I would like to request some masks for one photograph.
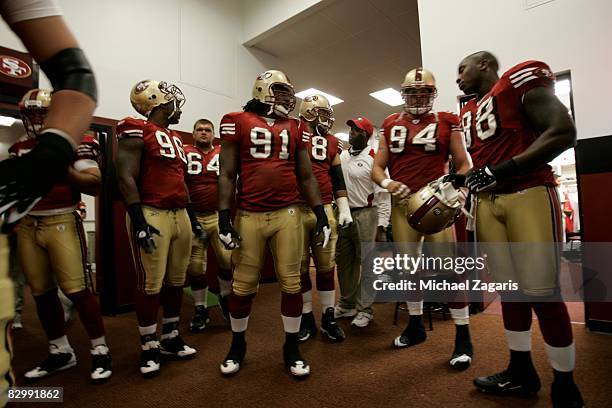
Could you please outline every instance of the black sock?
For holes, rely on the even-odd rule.
[[[286,331],[285,336],[286,334],[285,340],[285,344],[288,345],[297,345],[298,343],[298,333],[287,333]]]
[[[522,351],[510,350],[510,361],[508,369],[513,373],[521,374],[530,371],[535,371],[531,357],[531,351]]]
[[[565,372],[561,372],[553,369],[554,381],[555,382],[562,384],[570,384],[574,383],[573,375],[573,371]]]

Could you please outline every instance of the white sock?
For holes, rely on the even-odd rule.
[[[313,296],[312,289],[306,292],[302,293],[303,301],[303,303],[302,314],[309,313],[313,312],[312,311],[312,304]]]
[[[192,291],[192,296],[194,300],[194,305],[197,306],[207,306],[207,298],[208,292],[207,288],[203,288],[205,289],[193,290]]]
[[[418,301],[420,302],[406,302],[408,309],[410,315],[422,315],[423,313],[423,301]]]
[[[325,312],[326,308],[333,307],[335,303],[335,290],[331,290],[329,291],[318,291],[320,301],[322,310],[322,312]]]
[[[574,370],[575,366],[575,342],[570,345],[565,347],[555,347],[545,344],[545,349],[552,367],[554,369],[561,372],[570,372]]]
[[[225,297],[229,295],[231,293],[232,285],[231,281],[220,279],[219,277],[218,282],[219,282],[220,294],[221,297]]]
[[[105,336],[101,336],[101,337],[94,339],[90,339],[92,347],[92,349],[100,345],[106,345],[106,341]]]
[[[506,329],[505,332],[508,345],[510,350],[521,351],[531,351],[531,330],[525,331],[511,331]]]
[[[153,324],[149,326],[140,326],[138,327],[139,333],[142,336],[153,334],[155,334],[157,330],[157,324]]]
[[[243,332],[247,330],[248,324],[249,316],[248,316],[244,318],[235,318],[230,315],[230,319],[231,327],[232,332]]]
[[[66,335],[63,336],[49,341],[50,348],[49,346],[50,351],[70,352],[74,351],[73,350],[69,343],[68,339]]]
[[[286,333],[298,333],[301,321],[301,316],[297,317],[289,317],[282,315],[283,326]]]
[[[460,309],[455,309],[449,308],[450,312],[455,324],[458,325],[468,325],[469,323],[469,308],[470,307],[466,306]]]

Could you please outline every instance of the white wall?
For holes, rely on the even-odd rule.
[[[322,2],[322,0],[244,0],[242,4],[243,43],[251,44],[260,36],[284,22],[301,13]],[[328,2],[333,0],[327,0]]]
[[[252,83],[258,73],[266,69],[261,61],[242,46],[241,0],[126,0],[59,0],[67,21],[94,66],[98,82],[100,98],[96,115],[117,119],[130,115],[138,116],[129,103],[129,92],[132,86],[140,80],[148,78],[163,80],[177,84],[183,91],[187,98],[181,122],[175,129],[190,131],[196,119],[206,117],[218,124],[223,114],[239,109],[250,97]],[[24,49],[21,44],[5,25],[0,25],[0,44],[11,48]]]
[[[438,82],[439,96],[436,103],[436,109],[456,110],[456,96],[460,93],[455,83],[457,65],[464,56],[479,50],[488,50],[494,53],[500,61],[502,72],[516,64],[528,59],[537,59],[547,62],[555,72],[571,70],[574,95],[575,114],[579,139],[612,134],[612,83],[609,79],[612,66],[612,0],[556,0],[528,10],[524,10],[524,0],[471,0],[467,1],[443,0],[419,0],[419,11],[423,65],[434,72]]]

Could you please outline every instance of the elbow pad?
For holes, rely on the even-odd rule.
[[[93,71],[83,51],[79,48],[68,48],[59,52],[46,61],[39,65],[49,79],[55,91],[66,90],[74,90],[85,94],[89,96],[97,103],[97,88]]]
[[[330,172],[332,183],[334,193],[335,192],[343,190],[346,190],[346,187],[344,179],[341,165],[337,165],[332,167],[331,166]]]

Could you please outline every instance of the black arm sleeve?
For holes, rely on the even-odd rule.
[[[79,48],[68,48],[59,52],[46,61],[41,64],[41,68],[49,79],[55,91],[64,90],[72,90],[84,93],[97,102],[97,88],[93,71],[83,51]]]
[[[344,179],[341,165],[335,165],[337,166],[332,166],[330,170],[330,174],[332,181],[333,191],[335,192],[339,191],[346,190],[346,187]]]

